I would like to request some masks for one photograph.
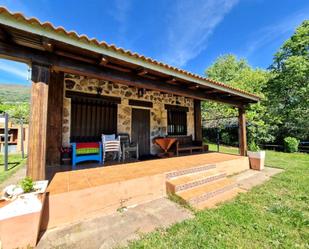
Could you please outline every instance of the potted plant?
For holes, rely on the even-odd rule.
[[[258,145],[257,145],[254,141],[249,144],[249,150],[247,154],[248,155],[251,169],[255,170],[259,170],[259,171],[264,169],[265,157],[265,151],[261,151]]]

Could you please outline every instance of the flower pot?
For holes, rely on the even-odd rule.
[[[260,151],[256,152],[248,151],[248,155],[251,169],[255,170],[259,170],[259,171],[264,169],[265,155],[265,151]]]

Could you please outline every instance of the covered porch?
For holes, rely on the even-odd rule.
[[[27,19],[21,14],[12,14],[4,8],[0,8],[0,53],[1,57],[27,63],[31,68],[32,89],[30,126],[27,174],[34,179],[45,179],[48,166],[59,165],[61,157],[60,148],[76,141],[99,140],[101,133],[114,133],[125,132],[140,143],[141,153],[148,154],[156,154],[157,149],[152,142],[153,138],[159,136],[191,136],[194,141],[202,143],[201,112],[201,101],[215,101],[231,105],[239,109],[239,135],[240,155],[245,156],[247,151],[245,109],[248,104],[257,102],[259,98],[252,94],[185,71],[105,43],[58,28],[49,23],[42,23],[35,19]]]

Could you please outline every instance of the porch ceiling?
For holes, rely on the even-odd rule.
[[[236,106],[240,106],[258,102],[260,98],[255,95],[197,75],[185,71],[124,50],[113,45],[109,45],[104,42],[99,43],[96,39],[90,39],[86,36],[80,36],[73,32],[68,32],[62,28],[55,28],[51,23],[42,23],[33,18],[27,19],[21,14],[12,14],[4,8],[0,8],[0,56],[6,58],[25,62],[30,64],[37,63],[49,66],[53,70],[82,75],[121,83],[134,86],[140,88],[144,88],[202,100],[210,100],[230,104]]]

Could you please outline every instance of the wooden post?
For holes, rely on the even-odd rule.
[[[242,156],[246,156],[247,154],[247,143],[246,128],[246,124],[245,109],[244,107],[240,107],[238,108],[239,114],[239,118],[238,116],[239,124],[239,143],[240,155]]]
[[[50,70],[48,66],[32,63],[32,74],[31,78],[32,82],[31,95],[31,111],[29,131],[29,142],[28,153],[27,172],[27,176],[29,176],[34,180],[40,180],[45,179],[46,150],[47,113],[48,109],[48,85],[50,77]]]
[[[194,119],[195,137],[195,141],[199,141],[201,142],[203,141],[202,132],[202,126],[201,109],[201,101],[199,100],[194,99]]]
[[[63,109],[64,75],[62,72],[51,72],[50,79],[48,95],[48,106],[47,129],[47,133],[46,142],[47,140],[46,149],[46,166],[58,165],[59,167],[61,158],[60,150],[62,143],[62,117]]]

